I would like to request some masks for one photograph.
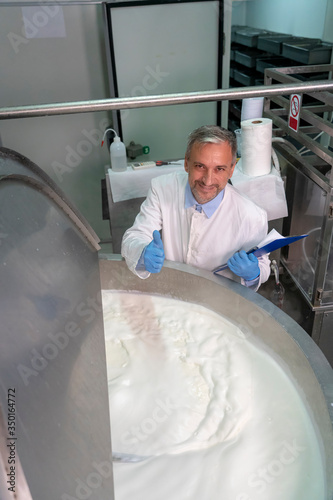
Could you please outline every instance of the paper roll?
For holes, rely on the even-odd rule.
[[[258,97],[254,98],[246,98],[242,100],[241,115],[241,121],[243,121],[256,118],[260,118],[262,117],[263,109],[264,98],[262,97]]]
[[[265,118],[258,118],[260,119],[246,120],[241,122],[242,138],[242,169],[243,173],[249,176],[259,176],[269,174],[271,170],[271,164],[272,120]]]

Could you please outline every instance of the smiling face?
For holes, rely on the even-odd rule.
[[[207,203],[216,197],[224,188],[231,177],[235,168],[235,164],[230,146],[228,142],[223,142],[219,143],[195,143],[192,148],[189,157],[185,159],[184,168],[189,175],[188,178],[190,187],[193,195],[197,202],[201,204]]]

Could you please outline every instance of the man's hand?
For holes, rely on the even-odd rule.
[[[256,278],[260,275],[260,270],[257,257],[251,253],[247,254],[244,250],[239,251],[241,252],[236,252],[227,262],[229,269],[235,274],[239,276],[248,281],[252,280]]]
[[[151,243],[145,248],[144,257],[144,262],[145,268],[148,272],[153,273],[159,273],[163,265],[165,257],[164,252],[163,243],[161,239],[159,231],[155,230],[153,233],[153,239]]]

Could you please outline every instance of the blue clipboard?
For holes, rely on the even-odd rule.
[[[256,247],[245,253],[249,254],[251,253],[257,257],[259,257],[263,255],[293,243],[299,240],[308,236],[309,235],[305,234],[304,235],[281,238],[276,239],[260,248]],[[214,275],[215,274],[229,267],[225,264],[218,267],[213,270]]]

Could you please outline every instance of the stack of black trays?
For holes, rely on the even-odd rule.
[[[283,33],[278,33],[246,26],[233,26],[231,31],[230,80],[230,87],[253,86],[264,84],[264,72],[266,68],[275,68],[330,63],[332,54],[332,44],[326,43],[319,39],[298,37]],[[233,130],[240,127],[241,101],[229,101],[229,127]],[[321,76],[312,72],[310,78],[317,79]],[[304,80],[306,77],[299,75],[300,80]]]

